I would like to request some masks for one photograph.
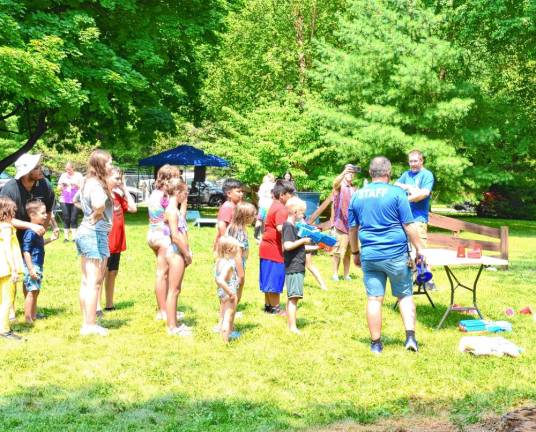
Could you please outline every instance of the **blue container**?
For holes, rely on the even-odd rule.
[[[309,216],[313,214],[317,210],[319,206],[320,197],[320,193],[316,192],[296,192],[296,195],[306,203],[305,219],[308,220]],[[314,221],[311,222],[314,224],[319,224],[319,217]]]

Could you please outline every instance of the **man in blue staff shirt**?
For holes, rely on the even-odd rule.
[[[422,255],[423,247],[414,224],[414,220],[406,194],[403,190],[389,183],[391,176],[391,163],[386,157],[378,156],[371,161],[369,168],[371,183],[354,193],[349,208],[349,237],[351,249],[355,264],[362,267],[365,287],[367,294],[367,318],[371,339],[371,351],[376,354],[380,354],[384,348],[381,340],[382,308],[387,279],[389,279],[393,296],[397,297],[406,333],[405,349],[418,352],[418,346],[415,336],[415,305],[413,299],[413,284],[408,247],[408,239],[414,246],[418,257]]]
[[[427,247],[427,231],[431,194],[434,184],[434,177],[431,171],[424,167],[424,156],[422,152],[418,150],[412,150],[408,155],[409,170],[403,173],[401,177],[395,182],[395,185],[401,187],[407,194],[413,216],[418,234],[424,246]],[[433,280],[426,283],[427,290],[433,290],[436,288]]]

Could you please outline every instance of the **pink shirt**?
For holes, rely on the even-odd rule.
[[[334,191],[333,196],[334,220],[333,218],[332,226],[338,230],[342,232],[347,234],[349,232],[348,213],[349,204],[353,193],[355,190],[354,186],[342,183],[339,190]]]

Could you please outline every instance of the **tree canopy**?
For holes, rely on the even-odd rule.
[[[100,142],[106,147],[135,152],[149,148],[155,131],[174,132],[176,115],[195,120],[200,117],[199,90],[203,76],[203,63],[210,54],[210,46],[214,44],[222,10],[219,0],[170,2],[129,0],[71,1],[19,1],[3,0],[0,6],[0,106],[3,138],[12,137],[25,144],[20,151],[0,163],[0,171],[35,144],[36,140],[50,129],[50,145],[62,145],[62,139],[76,130],[89,145]]]
[[[98,145],[112,149],[115,157],[126,162],[149,152],[158,137],[166,136],[166,142],[191,139],[208,150],[221,154],[233,162],[231,174],[249,183],[257,185],[268,170],[280,175],[289,168],[296,176],[299,187],[329,191],[331,179],[348,161],[366,167],[373,155],[384,154],[394,162],[394,176],[406,169],[406,153],[414,147],[423,150],[437,181],[436,195],[443,199],[470,197],[493,184],[529,184],[525,171],[535,166],[536,140],[536,6],[532,0],[369,0],[182,0],[178,2],[124,0],[14,1],[0,1],[0,157],[19,151],[0,162],[0,171],[44,135],[44,145],[55,148]],[[194,134],[183,135],[186,124]]]

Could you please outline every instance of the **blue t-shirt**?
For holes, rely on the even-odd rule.
[[[398,179],[398,183],[410,185],[422,189],[432,191],[434,184],[434,178],[432,172],[423,167],[420,171],[416,172],[409,170],[402,174],[402,176]],[[410,205],[413,216],[416,222],[428,223],[428,216],[430,205],[430,194],[426,198],[418,202],[411,202]]]
[[[408,252],[407,237],[403,225],[414,221],[406,194],[401,188],[382,182],[373,182],[355,192],[349,205],[349,227],[359,226],[359,238],[361,245],[361,260],[377,261],[396,258]]]
[[[40,265],[38,266],[43,267],[45,253],[44,242],[44,238],[33,231],[29,229],[24,232],[22,244],[22,253],[26,252],[30,253],[31,257],[32,264]]]

